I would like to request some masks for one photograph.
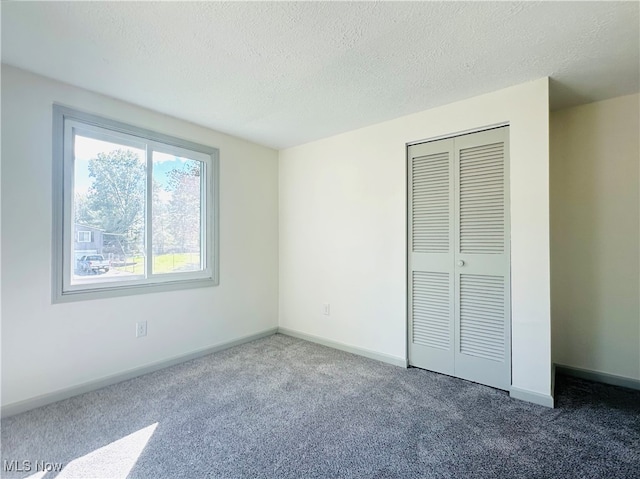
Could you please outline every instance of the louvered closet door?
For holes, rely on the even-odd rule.
[[[409,260],[408,276],[409,316],[409,360],[412,365],[450,375],[454,375],[454,270],[452,260],[454,252],[454,202],[453,169],[454,158],[453,139],[408,147],[408,199],[409,203],[408,234]]]
[[[455,138],[455,248],[455,376],[502,389],[509,389],[511,382],[510,341],[510,271],[508,189],[508,127],[466,135]]]

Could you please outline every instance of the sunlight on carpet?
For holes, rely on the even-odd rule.
[[[57,475],[55,479],[84,479],[90,477],[101,477],[115,479],[126,478],[139,458],[158,425],[157,422],[147,427],[139,430],[107,445],[91,452],[72,461]],[[47,472],[43,471],[32,475],[24,479],[41,479]]]

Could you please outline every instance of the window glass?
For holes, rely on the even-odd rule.
[[[71,284],[83,284],[138,280],[145,276],[145,218],[146,178],[145,151],[120,144],[75,134],[73,156],[73,209],[74,223],[93,227],[101,231],[100,239],[92,244],[93,251],[77,250],[88,245],[76,245],[73,254],[73,272]],[[95,264],[76,260],[86,253],[99,253],[103,256],[90,255],[87,259]]]
[[[55,105],[54,110],[54,197],[60,200],[54,203],[54,240],[53,277],[54,301],[74,300],[217,284],[217,171],[218,153],[216,149]]]
[[[201,222],[202,186],[202,178],[205,165],[199,161],[160,152],[154,151],[153,157],[153,274],[160,274],[202,270],[201,249],[202,226]]]

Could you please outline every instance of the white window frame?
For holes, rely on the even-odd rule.
[[[218,211],[219,153],[218,149],[141,128],[55,104],[53,108],[53,190],[52,299],[53,303],[211,286],[219,285],[219,252]],[[84,284],[71,284],[74,267],[73,248],[73,184],[74,176],[73,137],[78,133],[84,136],[139,148],[146,152],[147,178],[145,220],[145,247],[146,253],[145,278],[127,281]],[[152,274],[152,223],[151,219],[153,164],[152,157],[154,151],[185,157],[202,162],[204,171],[201,177],[201,270],[190,272]]]
[[[92,241],[92,232],[90,231],[78,231],[76,232],[77,236],[77,242],[80,243],[91,243]],[[81,239],[79,238],[86,238],[86,234],[87,236],[88,234],[89,240]]]

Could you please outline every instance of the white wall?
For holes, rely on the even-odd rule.
[[[280,151],[280,326],[336,342],[376,352],[402,360],[406,357],[406,143],[506,121],[510,121],[511,165],[512,271],[512,380],[514,388],[537,395],[548,403],[551,387],[549,249],[549,127],[548,82],[546,78],[285,150]],[[322,303],[331,303],[331,316],[322,315]]]
[[[77,385],[276,327],[278,311],[278,161],[276,151],[147,110],[2,65],[2,404],[6,405]],[[61,104],[215,147],[220,149],[220,285],[216,287],[51,305],[52,157],[52,102]],[[134,337],[134,323],[140,319],[148,320],[148,336],[139,340]]]
[[[553,357],[558,364],[640,380],[640,305],[639,236],[640,96],[635,94],[554,112],[551,116],[551,229]]]

